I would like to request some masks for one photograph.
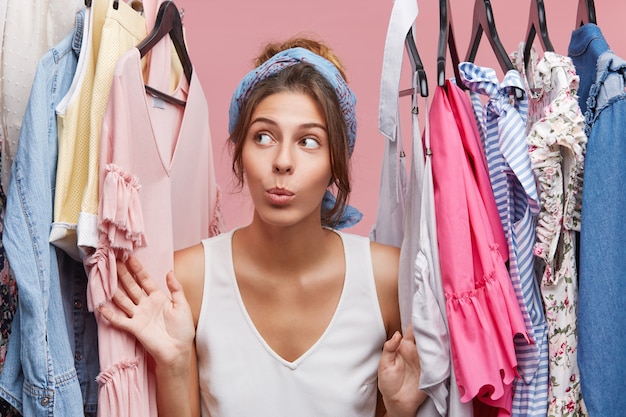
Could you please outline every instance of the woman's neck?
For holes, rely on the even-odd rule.
[[[301,267],[306,264],[313,263],[320,257],[325,256],[325,251],[329,248],[328,241],[339,238],[335,233],[323,227],[320,222],[303,222],[289,226],[275,226],[266,223],[255,217],[249,225],[237,231],[237,247],[246,252],[246,256],[254,257],[254,262],[275,264],[279,263],[284,267],[297,266]]]

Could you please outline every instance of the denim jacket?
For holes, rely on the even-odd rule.
[[[584,97],[586,130],[588,141],[585,156],[580,247],[578,330],[579,342],[578,358],[581,377],[582,394],[590,416],[610,416],[623,415],[626,405],[626,399],[623,394],[626,389],[626,348],[626,299],[623,294],[626,283],[626,259],[623,252],[626,247],[626,226],[623,213],[626,206],[626,191],[624,187],[626,176],[626,61],[616,55],[610,50],[597,26],[588,24],[573,32],[569,51],[581,79],[581,89],[585,80],[590,78],[587,91],[580,92],[580,99]]]
[[[0,396],[26,416],[80,416],[84,414],[83,401],[64,314],[57,260],[55,249],[48,241],[52,219],[57,157],[57,131],[55,107],[70,87],[77,63],[76,40],[82,41],[83,15],[78,14],[75,29],[41,59],[36,72],[21,129],[18,150],[11,169],[11,178],[8,192],[3,243],[19,288],[18,309],[14,318],[5,365],[0,377]]]

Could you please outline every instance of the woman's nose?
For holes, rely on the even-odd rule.
[[[287,144],[282,144],[279,148],[278,152],[274,160],[273,171],[277,173],[292,173],[294,168],[294,159],[292,153],[292,151]]]

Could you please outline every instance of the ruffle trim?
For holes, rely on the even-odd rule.
[[[548,265],[552,264],[556,256],[562,230],[580,231],[582,195],[582,179],[587,138],[584,132],[584,120],[575,95],[571,95],[571,90],[563,89],[554,100],[545,110],[545,117],[534,124],[527,138],[532,169],[537,179],[541,209],[537,221],[537,241],[534,248],[534,254],[545,261]]]
[[[147,372],[145,360],[142,356],[116,363],[108,367],[95,378],[99,385],[98,394],[98,414],[106,416],[156,416],[156,408],[154,393],[150,391],[150,377]]]
[[[134,373],[138,367],[139,362],[135,359],[132,360],[126,360],[116,364],[99,373],[99,374],[96,378],[97,382],[102,385],[105,385],[117,379],[120,373],[130,368]]]
[[[146,246],[144,231],[144,223],[139,192],[141,188],[137,177],[127,173],[115,164],[108,164],[105,168],[104,179],[101,193],[104,197],[100,199],[98,230],[107,237],[108,245],[116,249],[131,251]]]
[[[97,247],[93,254],[83,260],[88,276],[87,302],[90,311],[94,311],[102,304],[110,300],[117,289],[116,259],[124,261],[136,250],[147,245],[144,230],[144,221],[139,192],[141,188],[137,177],[129,174],[115,164],[109,164],[105,166],[104,178],[99,205],[99,218],[98,223],[99,239]]]
[[[546,51],[543,57],[537,64],[534,75],[535,86],[547,93],[557,86],[567,86],[569,93],[575,95],[577,93],[580,79],[570,58],[553,52]]]
[[[211,220],[209,224],[209,237],[217,236],[223,232],[225,228],[221,205],[221,191],[218,185],[216,188],[216,198],[214,206],[212,211],[212,215]]]
[[[548,405],[548,410],[547,417],[586,417],[589,415],[584,402],[581,391],[580,386],[573,388],[564,396],[558,398],[554,397],[550,398]]]
[[[461,401],[467,402],[476,397],[486,403],[510,409],[510,402],[505,394],[510,393],[514,379],[519,376],[514,341],[516,335],[522,335],[531,343],[507,272],[495,244],[490,249],[495,264],[502,263],[502,268],[494,270],[482,278],[476,285],[475,289],[453,294],[446,294],[446,306],[450,332],[451,352],[459,390],[461,394]]]
[[[116,260],[118,257],[116,253],[111,247],[107,246],[105,241],[101,237],[99,246],[94,253],[83,260],[88,277],[87,296],[87,300],[88,310],[93,312],[101,305],[112,299],[113,295],[117,289],[117,277]],[[119,260],[125,260],[128,255],[123,252],[119,252]]]

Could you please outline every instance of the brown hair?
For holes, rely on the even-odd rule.
[[[322,209],[321,218],[323,226],[333,227],[337,225],[346,207],[351,189],[349,162],[349,133],[335,90],[328,80],[309,63],[299,63],[288,67],[261,81],[253,88],[241,108],[239,117],[229,139],[232,149],[233,160],[232,169],[240,187],[244,185],[244,175],[242,161],[242,152],[246,136],[254,110],[263,99],[273,94],[288,92],[307,94],[319,104],[322,109],[327,126],[330,149],[331,181],[329,185],[336,188],[336,204],[329,210]],[[293,38],[283,43],[272,43],[267,45],[254,62],[257,67],[278,52],[294,47],[304,47],[332,62],[343,76],[343,67],[337,56],[325,45],[318,41],[306,38]]]

